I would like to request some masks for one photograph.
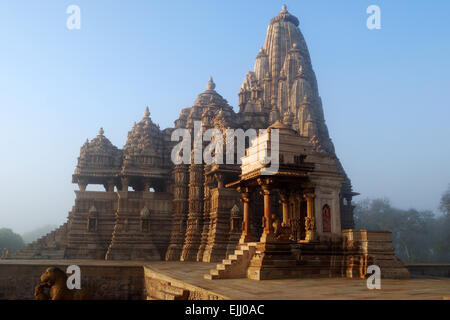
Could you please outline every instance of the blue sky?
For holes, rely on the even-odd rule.
[[[268,23],[280,10],[282,4],[286,3],[289,11],[299,18],[300,26],[309,47],[323,102],[326,121],[338,154],[357,191],[362,194],[359,198],[387,197],[398,207],[437,210],[440,197],[450,182],[450,100],[448,96],[450,87],[450,26],[448,1],[362,1],[143,1],[43,1],[3,0],[0,4],[0,131],[2,152],[0,159],[0,227],[10,227],[20,233],[48,223],[59,224],[64,222],[73,204],[75,186],[70,183],[80,147],[86,139],[95,137],[100,126],[105,129],[105,134],[117,147],[122,147],[133,122],[141,118],[146,105],[150,106],[151,118],[163,128],[171,126],[182,108],[191,106],[197,95],[203,91],[210,74],[214,77],[218,91],[237,109],[237,93],[247,71],[251,70],[258,50],[263,44]],[[81,30],[66,29],[66,8],[73,3],[81,7]],[[368,30],[366,9],[371,3],[381,7],[381,30]]]

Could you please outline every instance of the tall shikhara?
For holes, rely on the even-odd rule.
[[[123,260],[132,259],[156,259],[211,262],[223,259],[227,253],[233,252],[240,235],[243,211],[242,195],[234,189],[226,188],[227,184],[238,179],[241,169],[239,165],[221,164],[186,164],[174,165],[170,160],[172,148],[171,134],[174,129],[189,129],[193,134],[195,121],[201,121],[204,130],[215,127],[223,133],[228,129],[256,129],[267,128],[275,123],[277,128],[286,128],[310,143],[316,156],[332,159],[333,166],[338,168],[338,175],[344,178],[336,205],[336,213],[340,214],[340,226],[344,229],[353,229],[353,208],[351,201],[354,194],[350,183],[337,157],[325,123],[322,103],[307,46],[299,27],[299,20],[283,6],[282,11],[270,21],[264,45],[257,55],[254,70],[246,75],[239,93],[239,109],[237,113],[217,91],[212,77],[207,83],[205,92],[200,93],[191,108],[183,108],[173,128],[160,129],[151,119],[149,109],[145,110],[143,119],[135,124],[129,133],[125,146],[121,150],[111,144],[101,128],[98,136],[84,144],[81,149],[77,167],[73,176],[73,182],[79,185],[74,206],[69,214],[68,223],[19,252],[15,258],[78,258]],[[262,215],[262,197],[255,191],[252,201],[252,226],[246,226],[258,232]],[[299,221],[304,225],[304,199],[300,198],[290,204]],[[104,185],[105,191],[87,191],[86,187],[91,184]],[[273,201],[273,213],[281,217],[281,208],[278,201]],[[281,195],[275,192],[274,199],[278,199]]]
[[[239,113],[243,115],[245,120],[251,122],[258,122],[267,126],[278,120],[310,139],[317,152],[323,152],[336,157],[335,149],[329,134],[325,121],[321,98],[319,94],[317,82],[307,45],[299,28],[299,22],[298,18],[289,13],[284,4],[282,10],[278,15],[272,18],[268,27],[264,45],[260,50],[256,58],[253,72],[248,72],[239,91]],[[351,204],[352,197],[357,194],[352,191],[351,183],[338,159],[336,158],[337,164],[345,178],[342,188],[341,198],[341,221],[343,229],[353,228],[353,208]]]

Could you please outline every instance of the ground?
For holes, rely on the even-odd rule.
[[[258,281],[246,279],[236,279],[208,280],[203,278],[204,274],[208,273],[209,269],[214,268],[215,264],[202,263],[160,262],[147,263],[146,268],[159,275],[162,279],[175,281],[177,286],[182,282],[190,287],[194,286],[209,291],[214,295],[232,299],[252,299],[256,300],[265,299],[293,300],[314,299],[341,299],[345,300],[358,299],[376,299],[391,300],[414,299],[436,299],[441,300],[450,295],[450,278],[413,278],[405,280],[381,279],[381,290],[368,290],[365,280],[337,278],[305,279],[273,280]]]

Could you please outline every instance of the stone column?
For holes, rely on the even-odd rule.
[[[263,233],[260,240],[262,242],[267,242],[275,240],[273,229],[272,220],[272,188],[267,184],[263,184],[262,187],[264,198],[264,205],[263,228]]]
[[[315,195],[312,193],[307,193],[303,195],[307,202],[307,216],[305,220],[306,234],[305,240],[308,241],[312,241],[316,240],[315,211],[314,205],[314,201]]]
[[[201,236],[201,240],[199,248],[197,253],[197,257],[196,261],[202,262],[203,260],[205,250],[208,242],[208,238],[211,226],[210,208],[211,196],[210,188],[212,185],[214,180],[212,176],[208,176],[205,171],[204,176],[204,184],[203,207],[203,226]]]
[[[252,232],[251,227],[251,198],[252,190],[248,188],[240,188],[239,187],[238,192],[240,192],[242,196],[243,206],[243,215],[242,232],[241,237],[239,241],[239,243],[243,243],[256,241],[256,238]]]
[[[121,178],[122,188],[121,188],[122,190],[120,191],[127,192],[128,190],[128,182],[129,184],[128,178],[124,177]]]
[[[82,181],[78,181],[79,190],[84,192],[85,190],[86,192],[86,188],[88,184],[86,182]]]
[[[203,164],[192,164],[190,167],[189,196],[189,209],[187,221],[185,239],[180,259],[180,261],[196,261],[197,257],[197,253],[201,242],[201,235],[203,228],[203,206],[204,194],[203,196],[204,188],[204,168]]]
[[[288,192],[285,190],[280,190],[280,195],[282,206],[283,217],[282,224],[283,227],[287,227],[290,226],[289,207],[289,199]]]
[[[108,179],[105,185],[105,190],[108,192],[114,192],[114,188],[115,184],[114,185],[114,180],[110,179]]]
[[[169,246],[166,253],[166,261],[175,261],[180,260],[181,253],[185,237],[186,227],[186,222],[188,211],[189,175],[189,166],[185,164],[175,165],[174,172],[174,187],[173,212],[172,220],[173,218],[171,234],[169,242]]]

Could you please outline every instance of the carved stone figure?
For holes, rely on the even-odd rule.
[[[305,227],[307,231],[314,231],[315,229],[315,221],[314,217],[306,217],[305,220]]]
[[[274,234],[277,238],[281,233],[282,229],[281,222],[280,218],[277,215],[273,214],[272,215],[272,224],[274,232]]]
[[[40,279],[41,283],[37,286],[36,286],[34,294],[36,300],[88,300],[90,296],[86,289],[78,289],[69,290],[67,287],[67,274],[59,268],[55,267],[50,267],[41,275]],[[45,292],[48,287],[48,293]]]

